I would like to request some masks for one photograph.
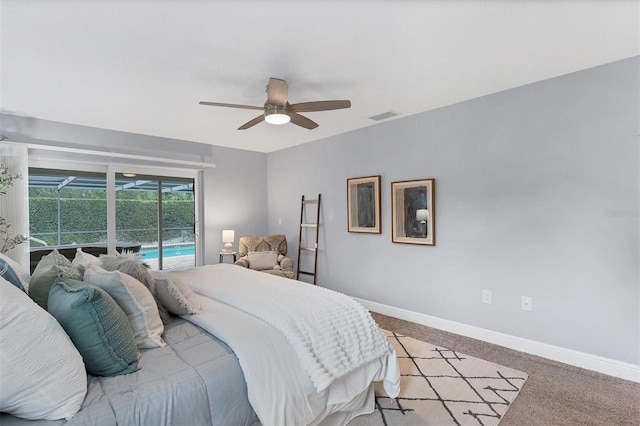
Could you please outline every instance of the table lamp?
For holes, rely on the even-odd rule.
[[[234,241],[234,230],[223,230],[222,233],[222,240],[224,244],[223,252],[226,253],[232,253],[233,249],[232,245]]]

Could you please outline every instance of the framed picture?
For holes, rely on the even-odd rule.
[[[391,182],[391,188],[392,198],[391,202],[392,210],[392,242],[399,243],[426,245],[435,245],[435,207],[434,203],[435,179],[428,179]]]
[[[381,178],[379,174],[376,176],[372,176],[347,179],[347,202],[348,224],[348,232],[361,233],[381,233],[381,223],[380,219],[381,205],[381,195],[380,186]]]

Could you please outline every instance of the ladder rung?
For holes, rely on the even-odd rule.
[[[308,224],[305,223],[301,224],[301,227],[317,227],[317,224]]]
[[[304,271],[300,271],[299,269],[298,273],[308,275],[314,276],[317,274],[313,273]]]
[[[317,199],[314,199],[310,200],[304,200],[303,203],[306,204],[314,204],[318,202],[318,200]]]
[[[314,252],[317,250],[314,248],[300,247],[300,250],[312,252]]]

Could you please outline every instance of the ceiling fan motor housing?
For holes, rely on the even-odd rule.
[[[290,122],[290,116],[286,107],[286,106],[275,105],[267,102],[265,105],[265,113],[264,111],[265,121],[271,124],[284,124]]]
[[[239,127],[238,130],[245,130],[265,121],[271,124],[283,124],[291,122],[296,125],[309,130],[316,128],[319,124],[299,113],[303,112],[326,111],[351,107],[351,102],[347,100],[314,101],[290,104],[288,100],[288,86],[286,81],[278,78],[270,78],[267,87],[267,100],[263,107],[251,105],[232,104],[226,103],[202,101],[199,103],[203,105],[258,110],[263,110],[263,113]]]

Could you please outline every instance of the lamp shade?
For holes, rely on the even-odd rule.
[[[222,242],[227,243],[233,243],[234,241],[234,230],[223,230],[222,233]]]
[[[223,248],[222,253],[233,253],[233,249],[232,244],[234,241],[234,230],[223,230],[222,233],[222,241],[225,243]]]
[[[427,222],[425,221],[429,220],[429,214],[428,209],[420,209],[416,210],[416,220],[420,221],[422,223]]]

